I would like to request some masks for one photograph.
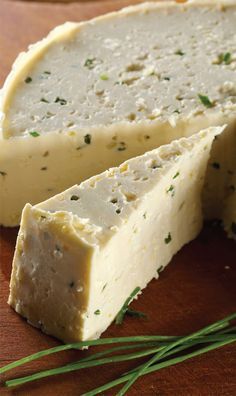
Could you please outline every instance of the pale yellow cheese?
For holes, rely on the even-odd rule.
[[[10,289],[9,304],[20,314],[36,327],[65,341],[74,341],[98,338],[114,319],[127,298],[136,287],[144,288],[153,277],[158,278],[159,271],[169,263],[173,255],[186,243],[196,237],[202,226],[203,217],[202,208],[202,193],[209,156],[214,137],[219,135],[223,128],[217,127],[206,130],[187,139],[183,138],[138,157],[129,160],[117,168],[113,168],[78,185],[74,186],[60,194],[36,206],[26,205],[24,210],[14,258]]]

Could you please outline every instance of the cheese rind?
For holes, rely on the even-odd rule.
[[[126,299],[138,285],[142,290],[153,277],[158,278],[159,269],[165,267],[177,251],[186,243],[195,238],[202,226],[202,192],[209,155],[214,137],[222,132],[223,128],[210,128],[187,139],[184,138],[127,161],[117,168],[113,168],[84,182],[79,186],[74,186],[62,193],[44,202],[33,207],[27,204],[24,210],[14,258],[10,289],[9,304],[32,324],[65,341],[72,341],[98,338],[114,319]]]
[[[208,126],[229,123],[236,118],[235,96],[236,92],[236,40],[235,35],[236,9],[234,1],[209,2],[195,1],[182,4],[172,2],[143,4],[81,23],[68,23],[53,30],[45,40],[30,47],[29,51],[19,57],[3,87],[1,105],[2,116],[0,147],[0,224],[11,226],[18,225],[22,208],[26,202],[37,203],[112,166],[116,166],[127,159],[183,136],[189,136]],[[206,107],[199,98],[199,94],[208,96],[212,106]],[[221,54],[231,54],[225,61]]]

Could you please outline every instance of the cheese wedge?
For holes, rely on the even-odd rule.
[[[21,54],[16,61],[3,87],[0,110],[2,114],[0,138],[0,225],[13,226],[19,223],[21,211],[26,202],[37,203],[95,174],[117,165],[128,159],[183,136],[188,136],[208,126],[230,123],[236,118],[236,6],[234,0],[202,1],[198,0],[180,4],[174,2],[148,3],[131,7],[82,23],[68,23],[53,30],[47,38],[29,48],[28,52]],[[227,196],[224,190],[221,195]]]
[[[78,185],[74,186],[62,193],[46,201],[35,206],[27,204],[24,210],[14,258],[10,289],[9,304],[30,323],[47,333],[55,336],[64,341],[74,341],[98,338],[114,319],[127,298],[137,286],[142,290],[153,277],[158,278],[158,274],[170,261],[172,257],[182,246],[196,237],[202,226],[202,193],[209,156],[214,138],[222,132],[223,127],[214,127],[187,138],[183,138],[138,157],[128,160],[117,168],[113,168]]]

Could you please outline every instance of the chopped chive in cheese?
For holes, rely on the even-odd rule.
[[[92,139],[90,134],[86,134],[84,137],[84,142],[87,144],[91,144],[91,141]]]
[[[178,173],[177,171],[173,177],[173,179],[176,179],[180,174],[179,170]]]
[[[141,290],[140,287],[136,287],[132,292],[128,298],[126,300],[124,304],[119,312],[116,317],[115,322],[117,324],[122,324],[124,319],[124,317],[128,309],[129,304],[130,304],[135,297],[140,291]]]
[[[169,244],[172,240],[172,237],[170,231],[167,236],[166,238],[165,236],[164,242],[165,240],[165,244]]]
[[[66,105],[67,103],[68,102],[64,99],[59,97],[56,97],[55,101],[53,102],[58,103],[61,105]]]
[[[123,142],[120,142],[117,149],[118,151],[122,151],[126,150],[126,146],[125,142],[121,141]]]
[[[36,131],[32,131],[28,133],[33,137],[36,137],[41,136],[39,135],[41,134]]]
[[[160,274],[164,269],[164,266],[160,266],[159,268],[158,266],[157,272],[159,276]]]
[[[198,94],[198,96],[201,102],[205,107],[210,108],[214,106],[213,102],[210,100],[208,96],[200,94]]]
[[[25,83],[27,83],[27,84],[32,82],[32,79],[29,75],[27,78],[26,76]]]
[[[70,199],[70,200],[75,201],[79,200],[79,197],[76,195],[72,195]]]
[[[222,53],[218,55],[218,63],[220,64],[225,63],[223,64],[229,65],[231,62],[232,57],[230,52],[225,52],[227,53]]]
[[[104,74],[101,74],[100,77],[101,80],[105,81],[109,79],[108,75]]]
[[[84,66],[88,68],[89,69],[93,69],[95,65],[94,64],[95,58],[89,58],[84,62]]]
[[[175,53],[177,55],[179,55],[182,56],[186,54],[180,49],[178,49]]]
[[[101,313],[102,312],[98,309],[93,313],[96,315],[100,315]]]
[[[171,193],[172,198],[175,194],[175,189],[173,185],[169,185],[171,186],[167,189],[167,193]]]

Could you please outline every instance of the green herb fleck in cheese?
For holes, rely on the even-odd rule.
[[[75,201],[79,200],[79,197],[76,195],[72,195],[70,199],[71,200]]]
[[[68,102],[64,99],[59,97],[56,97],[55,102],[55,103],[59,103],[61,105],[66,105],[67,103]]]
[[[26,76],[25,83],[31,83],[32,81],[32,79],[29,75],[27,78]]]
[[[205,107],[210,108],[214,106],[213,102],[210,100],[208,96],[200,94],[198,94],[198,96],[201,102]]]
[[[166,244],[169,244],[171,242],[172,238],[170,231],[167,236],[164,240]]]
[[[179,55],[182,56],[186,54],[180,49],[178,49],[175,53],[177,55]]]
[[[91,70],[92,69],[95,67],[94,62],[95,62],[95,58],[88,58],[87,60],[86,58],[86,62],[85,60],[84,66]]]
[[[33,132],[29,132],[29,134],[33,137],[37,137],[41,135],[36,131],[31,131]]]
[[[104,74],[101,74],[100,77],[101,80],[105,81],[109,79],[108,75]]]
[[[87,144],[91,144],[91,135],[90,134],[86,134],[84,137],[84,142]]]

